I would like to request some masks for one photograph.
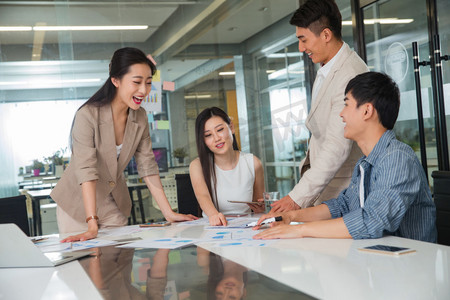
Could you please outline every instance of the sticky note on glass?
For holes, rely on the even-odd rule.
[[[158,82],[159,81],[160,83],[161,79],[160,74],[160,70],[157,70],[153,76],[152,80],[153,84],[154,82]]]
[[[174,91],[175,89],[175,83],[170,81],[163,81],[163,90],[170,91]]]
[[[157,125],[157,129],[168,129],[166,130],[170,129],[170,125],[169,121],[163,120],[158,120],[160,121],[156,121]]]

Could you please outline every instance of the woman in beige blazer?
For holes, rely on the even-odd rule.
[[[133,48],[122,48],[115,52],[110,64],[109,77],[103,86],[84,104],[79,108],[74,119],[71,132],[72,156],[68,167],[51,194],[52,199],[58,204],[57,217],[60,233],[83,232],[62,240],[66,242],[91,239],[96,237],[100,228],[126,225],[131,209],[131,201],[123,172],[134,154],[139,174],[144,180],[167,220],[174,221],[193,220],[195,216],[178,214],[173,212],[164,193],[152,149],[146,112],[140,105],[151,89],[152,76],[156,71],[156,67],[140,50]]]

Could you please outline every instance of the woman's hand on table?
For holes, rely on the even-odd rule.
[[[83,233],[67,237],[59,242],[62,242],[60,243],[71,242],[84,241],[96,238],[98,234],[98,229],[94,231],[94,230],[91,231],[89,230]]]
[[[167,221],[172,222],[176,222],[189,221],[198,219],[199,218],[191,214],[186,214],[172,213],[172,214],[166,217],[165,217]]]
[[[88,223],[88,229],[86,232],[71,236],[67,237],[59,242],[62,242],[60,243],[71,242],[84,241],[96,238],[98,234],[98,225],[97,220],[91,219]]]
[[[221,213],[217,213],[217,214],[209,216],[208,217],[209,222],[211,226],[227,226],[227,221],[225,216]]]

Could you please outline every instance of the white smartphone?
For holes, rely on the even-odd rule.
[[[358,250],[371,252],[385,254],[394,255],[398,255],[415,252],[416,250],[408,248],[385,245],[374,245],[372,246],[365,247],[363,248],[359,248]]]

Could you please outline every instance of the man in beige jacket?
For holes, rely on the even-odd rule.
[[[325,0],[321,1],[309,0],[296,11],[290,21],[291,24],[296,26],[296,34],[299,40],[299,51],[305,53],[315,63],[321,64],[313,86],[311,109],[306,121],[306,125],[311,134],[308,151],[305,158],[300,165],[301,179],[289,194],[272,205],[272,212],[281,212],[318,205],[324,201],[338,196],[339,192],[349,185],[352,171],[357,161],[363,155],[357,145],[344,137],[344,125],[338,115],[344,106],[345,88],[349,81],[357,75],[368,71],[367,66],[355,52],[343,41],[341,36],[342,20],[338,7],[333,0]]]

